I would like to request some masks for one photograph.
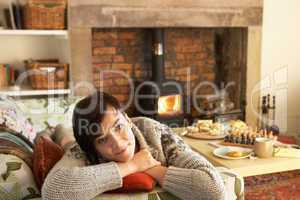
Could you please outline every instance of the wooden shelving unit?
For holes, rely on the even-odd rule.
[[[0,29],[0,41],[1,47],[0,64],[8,64],[12,66],[19,75],[25,71],[24,61],[30,59],[36,60],[39,59],[58,59],[60,63],[70,63],[70,48],[68,39],[69,34],[67,26],[66,29],[61,30],[21,29]],[[28,76],[24,82],[20,83],[19,87],[12,86],[4,87],[0,87],[0,95],[12,96],[13,97],[29,97],[38,98],[39,96],[54,95],[67,95],[71,93],[71,89],[32,89],[29,85]],[[14,10],[11,0],[4,0],[0,2],[1,8],[5,8],[9,10],[11,26],[8,26],[8,23],[3,23],[4,27],[16,27],[12,24],[18,25],[20,15],[17,15],[19,10]],[[23,2],[15,2],[16,4],[23,5]],[[69,64],[69,72],[68,76],[70,77],[70,70],[71,66]],[[25,19],[21,15],[21,22]],[[20,6],[19,9],[23,9]]]

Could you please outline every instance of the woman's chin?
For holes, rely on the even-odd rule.
[[[127,151],[125,152],[120,155],[118,155],[117,160],[120,162],[127,162],[132,159],[134,154],[128,149],[129,150],[125,150]]]
[[[129,161],[131,159],[127,158],[122,158],[118,159],[118,162],[124,162],[124,163]]]

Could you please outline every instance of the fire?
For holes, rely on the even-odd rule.
[[[159,97],[158,104],[158,113],[161,115],[168,115],[177,114],[181,112],[181,96],[179,95],[171,95],[169,96],[163,96]]]

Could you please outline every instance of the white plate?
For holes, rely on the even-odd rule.
[[[220,147],[214,150],[213,153],[215,156],[225,159],[235,160],[240,159],[246,158],[250,156],[253,151],[253,149],[240,147],[233,147],[230,146],[226,147]],[[238,151],[243,153],[246,155],[239,157],[232,157],[226,156],[226,152],[227,153],[233,151]]]
[[[226,137],[227,135],[228,134],[216,135],[210,135],[206,133],[196,132],[198,133],[187,133],[185,136],[196,139],[214,140],[218,139],[222,139]]]

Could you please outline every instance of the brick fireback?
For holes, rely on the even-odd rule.
[[[132,78],[139,80],[145,80],[151,78],[151,42],[149,41],[150,29],[117,29],[93,29],[92,34],[92,45],[93,67],[94,74],[93,81],[97,88],[110,93],[116,97],[120,101],[124,103],[128,100],[130,91],[129,87],[129,83],[125,77],[117,73],[108,72],[111,70],[120,70]],[[214,41],[215,43],[215,33],[213,29],[189,28],[170,28],[165,30],[165,74],[167,79],[174,79],[183,82],[185,89],[185,94],[189,96],[197,84],[203,81],[215,82],[215,62],[216,64]],[[190,86],[191,90],[187,92],[187,74],[190,70]],[[199,93],[206,94],[210,92],[210,88],[201,88]],[[103,76],[100,76],[101,71]]]

